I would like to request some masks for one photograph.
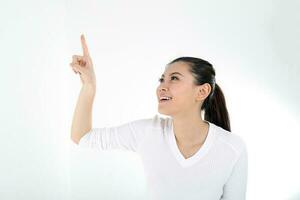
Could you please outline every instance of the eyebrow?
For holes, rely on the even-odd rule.
[[[173,72],[168,75],[170,76],[174,74],[177,74],[183,76],[181,73],[177,72]],[[164,77],[164,74],[160,75],[163,77]]]

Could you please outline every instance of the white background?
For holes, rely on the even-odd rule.
[[[12,0],[1,2],[0,13],[0,55],[1,59],[0,88],[1,101],[0,106],[0,157],[0,199],[13,200],[18,199],[69,200],[98,199],[145,199],[145,181],[140,158],[133,153],[120,151],[100,152],[79,149],[70,139],[71,122],[81,85],[79,75],[74,74],[69,65],[74,54],[82,54],[79,34],[84,33],[93,59],[97,80],[97,90],[93,113],[93,127],[100,127],[116,125],[137,119],[150,117],[157,113],[155,90],[158,85],[158,79],[167,63],[180,56],[194,56],[207,60],[213,64],[216,71],[216,80],[224,92],[233,130],[246,140],[249,154],[249,173],[247,199],[300,200],[300,182],[299,139],[300,97],[299,92],[300,56],[300,16],[299,12],[300,4],[298,0],[276,1],[272,0],[186,1],[116,1],[76,0],[22,1]]]

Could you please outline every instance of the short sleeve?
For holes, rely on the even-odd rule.
[[[223,194],[221,200],[245,200],[246,198],[247,183],[248,167],[248,155],[246,146],[243,142],[243,147],[235,164],[233,167],[231,174],[223,188]]]
[[[132,151],[136,152],[140,144],[149,132],[149,127],[151,124],[151,118],[146,119],[141,119],[133,121],[116,126],[97,128],[93,128],[82,137],[79,142],[79,147],[83,148],[87,148],[101,150],[107,150],[118,149]]]

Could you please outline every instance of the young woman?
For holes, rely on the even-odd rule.
[[[210,63],[199,58],[189,57],[181,57],[174,60],[167,65],[164,72],[159,80],[160,84],[157,88],[158,112],[169,117],[161,117],[157,114],[153,117],[132,121],[118,126],[98,128],[92,128],[92,106],[96,90],[96,80],[90,55],[83,34],[81,38],[84,56],[74,55],[71,65],[75,73],[79,73],[83,84],[76,107],[72,123],[71,138],[78,146],[103,150],[116,149],[122,149],[137,152],[141,157],[145,171],[151,199],[166,200],[188,199],[193,200],[242,200],[246,199],[247,177],[247,148],[241,137],[231,132],[229,116],[227,110],[224,96],[221,89],[216,82],[214,68]]]

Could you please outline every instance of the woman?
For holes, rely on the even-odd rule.
[[[221,89],[215,81],[215,70],[209,62],[198,58],[190,57],[181,57],[174,60],[167,65],[160,79],[160,83],[156,91],[158,103],[158,112],[169,117],[161,117],[157,114],[152,118],[135,120],[118,126],[98,128],[92,128],[91,123],[92,119],[91,112],[96,89],[96,80],[90,55],[83,34],[81,38],[83,50],[83,56],[74,56],[71,65],[75,73],[79,73],[83,86],[76,107],[72,124],[71,139],[81,147],[93,148],[102,150],[121,149],[137,152],[141,157],[145,171],[151,199],[172,200],[183,199],[220,200],[242,200],[246,198],[247,178],[247,150],[244,141],[237,135],[231,132],[229,119],[224,96]],[[204,110],[204,120],[202,115]]]

